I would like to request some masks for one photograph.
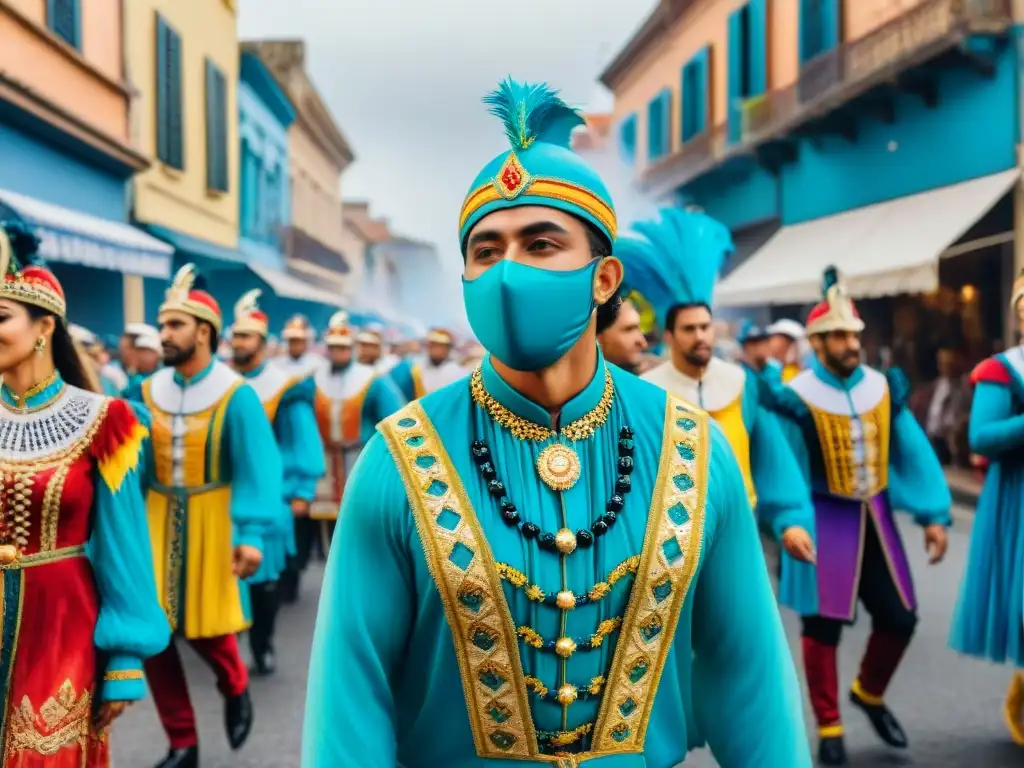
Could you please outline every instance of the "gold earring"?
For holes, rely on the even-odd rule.
[[[34,347],[37,354],[42,354],[45,349],[46,345],[46,337],[40,336],[36,341]]]

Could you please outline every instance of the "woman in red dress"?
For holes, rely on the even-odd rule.
[[[53,273],[31,262],[39,241],[21,225],[0,226],[0,499],[0,732],[1,768],[106,768],[109,764],[107,728],[126,706],[146,693],[141,660],[162,650],[169,641],[169,627],[157,600],[139,472],[146,429],[125,401],[100,396],[67,332],[65,294]]]

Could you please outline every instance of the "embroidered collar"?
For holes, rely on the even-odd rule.
[[[844,379],[840,378],[828,369],[815,357],[811,362],[811,367],[817,377],[826,384],[841,390],[851,390],[864,379],[864,375],[863,366],[858,366],[851,375]]]
[[[487,411],[492,418],[518,438],[540,441],[548,439],[555,434],[550,426],[551,418],[548,410],[518,392],[501,377],[494,368],[488,355],[474,372],[470,380],[471,393],[475,402]],[[574,441],[588,438],[607,421],[614,395],[614,387],[610,371],[599,350],[595,373],[586,387],[564,405],[561,411],[562,435]]]
[[[29,389],[23,398],[19,398],[6,384],[0,385],[0,402],[10,410],[22,412],[40,410],[53,403],[63,392],[65,384],[59,372],[55,371],[50,375]]]
[[[209,375],[217,361],[214,358],[206,367],[190,378],[186,378],[177,370],[174,371],[173,378],[174,382],[182,389],[196,385]]]

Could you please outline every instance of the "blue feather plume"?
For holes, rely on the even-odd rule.
[[[673,303],[702,303],[712,306],[714,287],[725,259],[734,249],[730,232],[724,225],[700,211],[671,208],[661,210],[659,220],[634,224],[632,228],[640,237],[623,236],[617,239],[614,252],[625,266],[625,283],[651,303],[661,321]]]
[[[505,130],[513,149],[526,150],[536,141],[569,147],[571,131],[586,122],[578,111],[570,107],[559,97],[558,92],[543,83],[537,84],[521,83],[508,78],[483,99],[491,114],[502,120]]]
[[[828,291],[839,282],[839,278],[838,269],[834,266],[829,266],[823,271],[822,293],[823,297],[827,297]]]
[[[0,225],[4,230],[9,241],[13,257],[7,267],[8,271],[12,273],[31,265],[43,265],[38,253],[40,240],[23,221],[0,221]]]

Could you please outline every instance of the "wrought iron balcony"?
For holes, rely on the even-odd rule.
[[[1012,0],[923,0],[919,4],[859,39],[842,44],[805,63],[795,84],[749,99],[743,106],[742,139],[737,149],[750,147],[771,139],[779,138],[807,121],[824,116],[846,102],[883,83],[895,80],[900,73],[924,63],[976,34],[995,34],[1005,32],[1012,23]]]
[[[724,156],[727,144],[727,125],[722,123],[707,129],[700,134],[692,137],[677,150],[644,169],[640,180],[642,190],[653,197],[658,197],[672,193],[676,189],[716,165]]]

